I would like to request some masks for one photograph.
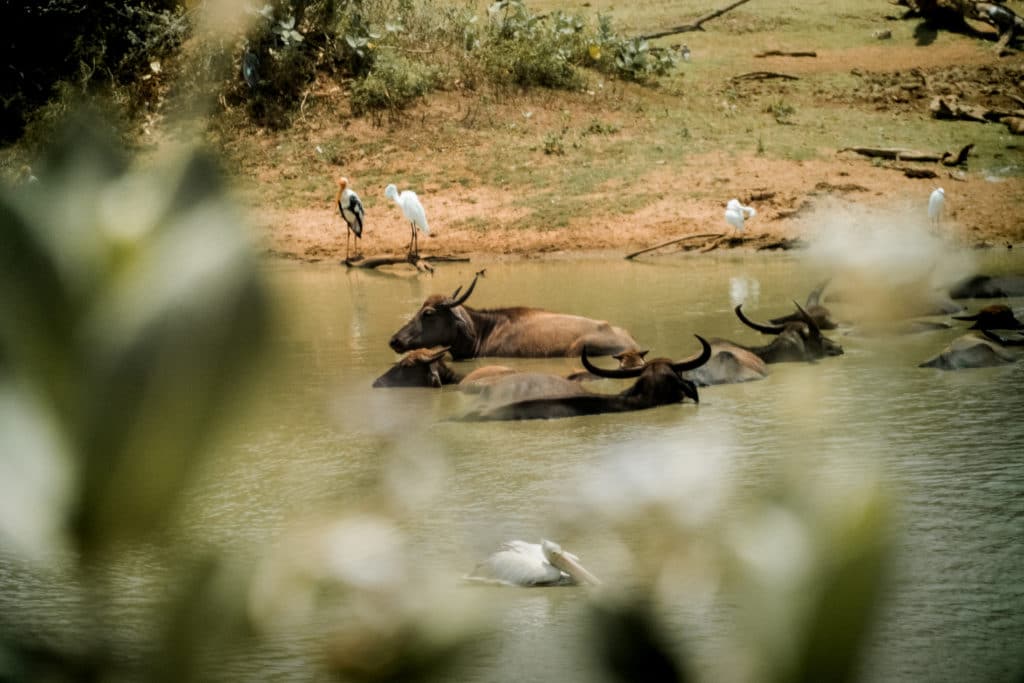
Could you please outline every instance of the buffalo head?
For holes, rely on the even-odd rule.
[[[803,358],[792,360],[800,360],[809,361],[828,356],[843,355],[843,350],[840,345],[822,334],[817,324],[808,312],[797,303],[793,302],[797,310],[798,321],[777,325],[769,325],[753,322],[742,313],[742,305],[737,305],[734,310],[739,319],[748,326],[761,333],[788,338],[795,346],[803,349]]]
[[[386,372],[374,381],[373,387],[431,387],[438,388],[445,384],[456,384],[460,378],[443,362],[443,356],[449,351],[447,346],[437,348],[422,348],[409,352]]]
[[[1016,318],[1011,308],[1004,304],[993,304],[982,308],[975,315],[951,316],[956,320],[971,321],[975,323],[968,329],[991,330],[995,329],[1014,330],[1024,329],[1024,324]]]
[[[428,298],[414,316],[399,330],[393,335],[389,342],[390,348],[399,353],[418,348],[438,346],[461,347],[475,339],[476,335],[471,318],[460,308],[472,293],[479,276],[478,273],[464,294],[460,295],[461,286],[449,297],[435,295]]]
[[[584,347],[581,359],[585,368],[596,376],[610,378],[637,378],[637,382],[629,389],[623,392],[623,397],[643,403],[645,407],[681,402],[686,396],[699,403],[699,396],[695,382],[682,378],[681,373],[699,367],[707,362],[711,357],[712,352],[710,344],[702,337],[695,335],[702,345],[702,351],[690,358],[680,361],[673,361],[667,358],[657,358],[646,362],[644,366],[632,368],[603,369],[593,365],[590,361]]]
[[[830,310],[821,303],[822,294],[830,280],[826,279],[816,287],[809,295],[804,305],[806,312],[814,321],[820,330],[827,330],[836,329],[838,326],[832,318]],[[800,311],[769,320],[772,324],[781,325],[792,322],[800,322],[804,320]]]

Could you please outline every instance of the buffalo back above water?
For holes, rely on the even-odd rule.
[[[435,295],[428,298],[414,316],[391,337],[390,346],[399,352],[419,347],[448,346],[454,358],[463,359],[484,356],[515,357],[555,357],[580,356],[585,345],[592,355],[607,355],[637,348],[637,343],[627,331],[603,321],[576,315],[556,313],[536,308],[516,307],[479,310],[463,305],[476,286],[478,275],[463,295],[459,296],[460,287],[451,297]]]

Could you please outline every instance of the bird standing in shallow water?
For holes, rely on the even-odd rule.
[[[357,194],[348,187],[349,182],[346,177],[340,177],[337,182],[339,188],[336,197],[336,201],[340,214],[347,224],[349,232],[346,233],[346,261],[349,260],[349,244],[351,237],[349,233],[354,234],[357,240],[357,247],[363,231],[364,208]],[[357,251],[357,258],[360,256]]]
[[[429,235],[429,228],[424,209],[415,192],[408,189],[399,193],[395,184],[389,184],[385,190],[385,196],[393,200],[401,209],[406,219],[410,221],[412,234],[409,249],[410,256],[418,256],[418,229]]]
[[[938,228],[940,224],[943,211],[945,198],[944,189],[940,187],[936,189],[931,193],[928,206],[928,214],[932,225]]]
[[[734,228],[736,233],[743,232],[745,225],[745,219],[756,216],[756,210],[752,207],[743,205],[739,200],[734,198],[729,200],[727,204],[724,216],[727,223]]]

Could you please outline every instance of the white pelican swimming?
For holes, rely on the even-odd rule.
[[[503,543],[500,548],[477,566],[466,579],[522,586],[553,586],[587,584],[600,584],[599,580],[579,563],[579,559],[573,554],[563,551],[560,545],[548,540],[542,540],[541,544],[529,543],[519,539]]]

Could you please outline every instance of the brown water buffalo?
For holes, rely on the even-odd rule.
[[[919,367],[926,367],[944,370],[957,370],[998,366],[1015,362],[1015,357],[1000,345],[988,339],[983,338],[973,333],[968,333],[955,339],[936,356],[920,364]]]
[[[376,388],[397,387],[432,387],[437,388],[443,385],[460,383],[461,377],[444,362],[443,357],[449,351],[448,347],[418,348],[408,353],[383,374],[375,380],[372,386]]]
[[[714,340],[720,342],[726,342],[754,354],[766,363],[814,361],[827,356],[843,355],[843,349],[839,344],[824,336],[810,315],[798,304],[794,302],[801,320],[780,325],[769,325],[753,322],[742,313],[742,304],[735,307],[734,312],[744,324],[761,333],[775,336],[772,342],[763,346],[746,346],[723,340]]]
[[[676,362],[662,357],[648,361],[644,367],[629,369],[602,369],[590,363],[586,347],[582,352],[582,361],[585,368],[596,375],[611,378],[637,378],[634,384],[618,394],[600,394],[586,390],[578,383],[558,376],[527,373],[509,375],[504,381],[490,387],[489,406],[469,413],[460,419],[470,421],[548,419],[647,409],[681,402],[688,398],[699,403],[699,395],[695,384],[681,376],[683,372],[694,369],[707,362],[711,355],[711,345],[699,335],[702,351],[690,359]]]
[[[974,315],[951,316],[956,320],[975,322],[969,329],[988,330],[1017,330],[1024,329],[1024,323],[1018,320],[1009,306],[1002,304],[993,304],[982,308]]]
[[[574,315],[555,313],[536,308],[516,307],[479,310],[464,305],[477,284],[478,274],[464,294],[459,296],[460,287],[451,297],[435,295],[428,298],[414,316],[389,341],[391,348],[398,352],[421,347],[448,346],[456,360],[487,356],[510,357],[541,357],[580,356],[585,345],[591,355],[608,355],[639,347],[628,331],[605,322]]]

